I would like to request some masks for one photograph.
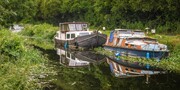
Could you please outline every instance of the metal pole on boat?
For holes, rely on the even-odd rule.
[[[149,80],[150,75],[148,74],[146,74],[146,82],[144,83],[149,84],[150,83]]]

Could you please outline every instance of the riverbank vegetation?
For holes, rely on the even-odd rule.
[[[0,78],[1,80],[0,85],[0,89],[3,90],[31,90],[40,89],[43,87],[39,78],[45,77],[46,75],[56,73],[52,70],[46,67],[47,61],[48,61],[47,57],[43,56],[41,52],[36,49],[34,49],[32,44],[29,44],[30,41],[17,34],[13,33],[8,30],[1,30],[0,35],[1,36],[0,41]]]
[[[25,29],[21,32],[18,34],[22,36],[22,38],[25,38],[29,40],[29,42],[27,43],[35,45],[44,49],[53,49],[55,45],[54,44],[53,40],[57,30],[58,30],[58,27],[56,27],[52,25],[45,23],[41,23],[43,24],[35,24],[37,25],[28,24],[24,25],[25,27]]]

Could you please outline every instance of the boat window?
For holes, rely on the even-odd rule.
[[[76,29],[78,30],[82,30],[82,28],[81,24],[76,24]]]
[[[116,65],[117,69],[117,71],[119,71],[121,70],[117,67],[119,67],[117,63]]]
[[[134,45],[130,45],[132,46],[130,47],[135,49],[137,47]]]
[[[68,24],[70,32],[71,31],[82,30],[86,30],[87,28],[87,24]]]
[[[75,60],[75,56],[73,55],[72,54],[71,59]]]
[[[70,53],[67,53],[67,57],[70,58]]]
[[[75,38],[75,34],[71,34],[71,38]]]
[[[82,28],[83,30],[87,30],[87,24],[82,24]]]
[[[131,69],[131,72],[136,72],[136,70]]]
[[[61,27],[61,31],[68,31],[69,29],[67,24],[62,24]]]
[[[145,42],[156,42],[156,39],[147,39],[149,38],[145,39],[144,38]]]
[[[79,35],[81,36],[88,35],[90,34],[88,33],[80,33]]]
[[[69,24],[69,27],[70,31],[76,30],[76,28],[75,24]]]
[[[125,44],[125,47],[128,47],[128,44]]]
[[[138,31],[134,31],[134,34],[140,35],[144,35],[144,32]]]
[[[66,37],[66,39],[69,39],[70,38],[70,34],[67,34]]]
[[[119,34],[131,34],[131,30],[121,30],[120,29]]]

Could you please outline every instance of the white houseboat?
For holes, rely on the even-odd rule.
[[[57,33],[55,37],[55,43],[57,47],[61,46],[68,47],[69,45],[77,47],[87,48],[100,46],[104,44],[106,41],[106,35],[104,34],[102,34],[98,32],[89,31],[88,27],[88,23],[84,22],[66,22],[64,23],[60,23],[60,29]]]

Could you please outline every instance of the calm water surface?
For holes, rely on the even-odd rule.
[[[54,70],[57,71],[57,75],[52,75],[47,77],[47,78],[50,82],[48,86],[43,88],[46,90],[179,90],[180,88],[180,75],[171,73],[165,72],[160,69],[154,68],[149,65],[144,65],[138,62],[130,63],[128,61],[109,58],[99,54],[95,54],[94,52],[90,51],[66,51],[63,49],[57,49],[57,51],[52,51],[54,50],[49,51],[49,58],[52,58],[52,61],[50,61],[49,66],[53,67]]]

